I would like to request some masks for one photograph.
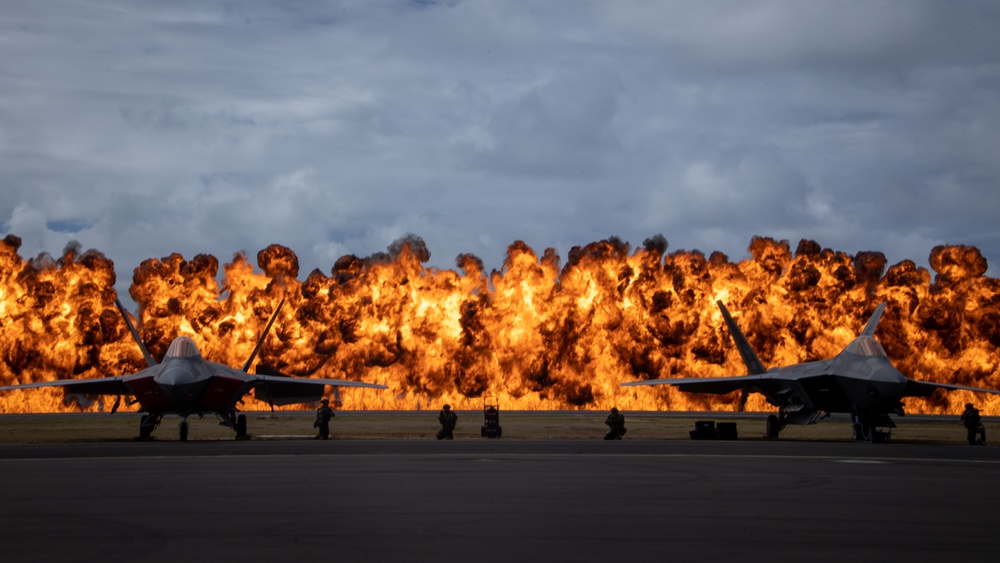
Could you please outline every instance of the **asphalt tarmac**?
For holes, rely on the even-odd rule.
[[[639,440],[605,441],[477,440],[304,440],[18,444],[0,446],[0,478],[4,484],[0,511],[0,561],[282,561],[306,558],[347,561],[781,561],[996,561],[1000,550],[996,512],[1000,502],[1000,448],[930,444],[873,444],[844,442]]]

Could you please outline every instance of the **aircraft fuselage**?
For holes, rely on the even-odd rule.
[[[221,364],[204,360],[190,337],[180,336],[173,341],[162,363],[127,377],[124,381],[145,411],[153,413],[176,413],[182,416],[205,413],[228,412],[240,396],[244,381],[236,376],[226,378],[226,373],[235,370]]]
[[[866,355],[854,353],[849,348],[833,358],[769,370],[768,375],[775,380],[786,382],[780,386],[768,386],[766,390],[762,389],[768,402],[783,409],[789,418],[788,422],[801,424],[815,422],[817,413],[901,413],[899,398],[907,384],[907,378],[893,366],[887,357],[878,355]]]

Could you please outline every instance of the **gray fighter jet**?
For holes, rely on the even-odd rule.
[[[328,386],[362,387],[385,389],[383,385],[336,379],[317,379],[293,378],[259,367],[254,375],[248,372],[284,302],[280,302],[249,358],[240,369],[205,360],[191,337],[179,336],[173,340],[161,362],[157,363],[144,345],[122,304],[116,298],[116,304],[129,330],[140,348],[149,367],[133,374],[107,378],[67,379],[0,387],[0,391],[47,387],[63,387],[66,394],[118,396],[111,411],[118,410],[123,395],[130,404],[138,401],[142,413],[139,438],[148,439],[165,414],[180,415],[179,440],[186,441],[188,436],[188,416],[214,414],[226,425],[234,429],[237,439],[247,439],[246,415],[237,413],[236,404],[252,389],[257,398],[273,406],[319,401]]]
[[[624,383],[623,386],[656,385],[673,385],[683,392],[694,393],[725,394],[742,391],[737,410],[742,410],[749,393],[762,393],[769,404],[779,407],[778,414],[767,416],[767,437],[776,438],[787,424],[813,424],[832,413],[850,413],[854,422],[855,439],[871,441],[873,436],[878,436],[878,428],[896,427],[889,414],[904,415],[902,399],[906,397],[928,397],[941,388],[946,391],[964,390],[982,393],[1000,394],[998,390],[913,380],[906,377],[892,365],[881,345],[873,337],[886,303],[878,305],[862,332],[842,351],[833,358],[766,370],[743,334],[722,302],[718,301],[721,312],[749,373],[745,376],[670,378]]]

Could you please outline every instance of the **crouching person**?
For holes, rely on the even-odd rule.
[[[438,440],[446,439],[450,440],[454,438],[453,433],[457,424],[457,415],[451,408],[449,404],[445,404],[439,413],[438,418],[441,427],[436,436]]]
[[[609,430],[604,437],[605,440],[619,440],[624,436],[626,432],[624,415],[620,414],[616,407],[611,409],[610,413],[604,423],[609,426]]]

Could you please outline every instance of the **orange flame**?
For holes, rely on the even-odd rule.
[[[861,252],[852,256],[803,239],[793,254],[788,243],[755,236],[748,259],[734,264],[724,254],[683,251],[666,254],[667,240],[657,234],[635,250],[617,237],[571,249],[565,266],[552,248],[539,255],[520,240],[509,247],[502,269],[487,274],[479,257],[460,254],[455,271],[424,267],[430,255],[423,241],[411,234],[371,257],[343,256],[327,276],[316,269],[300,282],[297,257],[290,249],[274,244],[257,253],[258,273],[241,253],[223,267],[222,286],[217,283],[219,260],[204,254],[187,261],[179,254],[144,261],[135,271],[129,293],[138,305],[142,338],[155,358],[161,357],[175,335],[191,335],[207,359],[234,366],[243,364],[281,297],[287,302],[258,359],[288,375],[359,380],[387,384],[390,390],[349,390],[336,394],[342,409],[435,409],[444,401],[461,408],[480,408],[485,395],[495,395],[505,409],[538,409],[731,410],[737,398],[684,394],[670,388],[622,388],[622,382],[659,377],[738,375],[746,373],[714,302],[725,301],[765,364],[777,366],[834,356],[857,334],[878,302],[889,301],[877,336],[898,368],[914,379],[1000,388],[1000,281],[985,276],[987,262],[974,246],[938,246],[930,254],[932,274],[907,259],[888,268],[882,252]],[[59,259],[21,260],[19,238],[10,235],[0,245],[0,380],[5,384],[132,373],[145,365],[115,307],[114,264],[99,252],[70,245]],[[59,389],[2,394],[0,413],[100,409],[103,403],[65,402]],[[955,413],[966,400],[981,403],[984,414],[1000,414],[1000,398],[953,393],[908,401],[909,412]],[[756,395],[747,409],[772,410]],[[268,408],[248,397],[243,410]]]

